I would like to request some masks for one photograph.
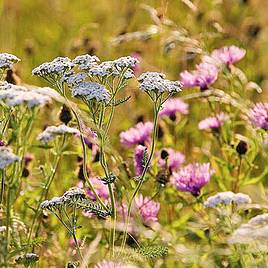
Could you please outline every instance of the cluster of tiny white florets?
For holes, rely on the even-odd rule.
[[[70,134],[78,134],[80,133],[78,129],[66,126],[67,125],[61,124],[63,125],[55,126],[50,126],[46,128],[43,132],[38,135],[37,139],[42,142],[46,143],[54,139],[57,135]]]
[[[88,54],[84,54],[86,55],[81,55],[76,57],[73,61],[74,64],[78,65],[81,70],[87,70],[91,69],[91,68],[96,66],[100,60],[97,56],[92,56]]]
[[[252,202],[250,197],[247,195],[242,193],[224,192],[220,192],[215,195],[210,197],[205,201],[204,206],[207,208],[212,208],[216,207],[220,205],[229,205],[233,203],[238,205],[250,203]]]
[[[165,75],[163,73],[153,72],[146,72],[141,75],[138,79],[138,80],[140,84],[140,88],[142,91],[146,91],[148,92],[152,91],[159,92],[167,92],[171,93],[174,92],[178,92],[182,90],[182,83],[179,81],[173,81],[167,80],[165,79]]]
[[[73,97],[74,96],[82,97],[84,98],[88,101],[96,99],[94,100],[101,102],[103,102],[102,101],[107,103],[110,99],[110,95],[107,89],[103,85],[93,82],[84,82],[75,86],[72,90]]]
[[[67,57],[58,57],[56,58],[50,62],[46,62],[37,67],[32,70],[32,74],[35,75],[42,77],[45,77],[51,75],[62,76],[65,72],[69,71],[74,67],[74,63]]]
[[[19,161],[20,159],[19,157],[14,154],[13,153],[11,149],[4,146],[1,146],[0,149],[0,169],[4,169],[5,168],[9,165],[16,161]]]
[[[0,53],[0,69],[11,69],[13,65],[14,64],[20,61],[20,59],[14,55],[7,53]]]
[[[46,209],[52,211],[56,209],[60,209],[63,205],[68,205],[72,202],[77,202],[75,201],[81,200],[85,198],[85,191],[82,189],[75,187],[74,187],[65,192],[62,196],[58,197],[54,197],[50,200],[46,200],[41,203],[41,207],[42,209]]]
[[[268,224],[267,226],[268,220],[268,213],[263,213],[265,214],[258,215],[249,220],[247,224],[243,224],[236,230],[235,230],[229,240],[229,243],[234,243],[245,244],[255,242],[253,243],[267,241],[268,237]]]
[[[80,73],[76,73],[73,71],[69,71],[71,72],[67,72],[62,78],[62,81],[67,83],[68,85],[72,87],[76,85],[78,85],[83,82],[84,82],[87,76],[87,74],[86,73],[78,72]]]
[[[10,84],[5,82],[0,84],[0,101],[5,101],[6,104],[11,107],[16,106],[23,104],[27,104],[29,108],[31,108],[37,106],[43,106],[46,104],[51,102],[51,97],[49,97],[53,95],[53,90],[48,88],[42,89],[44,88],[27,88],[27,87]],[[55,92],[53,97],[56,97]]]

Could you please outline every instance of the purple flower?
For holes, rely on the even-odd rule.
[[[91,177],[89,178],[96,192],[99,196],[99,197],[104,199],[104,200],[108,199],[109,195],[109,191],[107,186],[103,184],[103,183],[100,178],[96,177]],[[89,198],[95,201],[96,200],[96,196],[95,195],[90,189],[87,189],[86,192]],[[83,188],[83,183],[81,180],[78,185],[79,188]]]
[[[135,57],[138,61],[134,66],[132,69],[136,77],[139,73],[140,75],[141,69],[140,65],[141,57],[141,56],[139,52],[135,52],[131,55],[134,59]]]
[[[184,114],[188,114],[188,107],[189,105],[184,102],[179,98],[173,98],[169,99],[164,103],[163,108],[159,113],[159,115],[160,117],[169,116],[171,120],[176,119],[176,114],[179,113]]]
[[[181,80],[185,87],[192,87],[196,86],[200,87],[201,90],[205,90],[217,80],[218,74],[218,70],[216,66],[215,65],[204,62],[202,62],[202,63],[196,66],[196,70],[192,71],[193,72],[185,71],[180,74]]]
[[[5,145],[4,141],[0,140],[0,147],[5,146]]]
[[[190,192],[192,195],[197,196],[200,194],[200,189],[210,181],[211,176],[214,172],[210,167],[210,163],[201,164],[199,163],[194,163],[188,165],[183,168],[181,168],[178,172],[174,172],[172,177],[171,180],[172,183],[177,189],[178,190],[186,192]]]
[[[127,264],[119,262],[109,261],[104,260],[100,262],[95,265],[94,268],[135,268],[134,266]]]
[[[136,145],[141,144],[139,145],[144,145],[145,143],[150,141],[151,135],[153,128],[153,124],[152,122],[148,122],[142,123],[144,122],[140,122],[131,128],[126,131],[120,133],[120,141],[124,146],[129,147],[132,145]]]
[[[225,113],[221,112],[222,113],[218,114],[214,117],[209,117],[199,122],[198,127],[198,128],[202,130],[205,129],[209,129],[216,130],[220,128],[224,123],[224,122],[228,120],[229,118]]]
[[[268,103],[260,103],[262,102],[255,104],[254,107],[249,110],[248,116],[251,122],[255,127],[263,129],[268,130]]]
[[[239,61],[245,56],[246,52],[244,49],[231,45],[233,46],[226,46],[219,49],[215,49],[211,54],[211,58],[215,60],[216,62],[220,62],[219,61],[224,64],[229,65],[233,64]]]
[[[144,160],[147,153],[147,147],[140,145],[138,145],[135,150],[134,157],[134,164],[136,176],[141,176],[143,172],[145,165]]]
[[[162,159],[161,154],[161,152],[157,152],[160,157],[158,161],[158,163],[159,167],[163,168],[167,167],[171,171],[177,170],[183,164],[185,160],[185,156],[181,153],[171,148],[166,148],[168,149],[163,149],[167,152],[168,156],[164,159]]]
[[[157,216],[160,209],[160,203],[152,201],[151,199],[147,197],[143,197],[141,194],[140,196],[135,198],[135,203],[137,207],[139,210],[140,215],[142,219],[145,223],[156,222],[158,221]]]

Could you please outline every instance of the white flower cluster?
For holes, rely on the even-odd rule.
[[[96,56],[92,56],[88,54],[84,54],[86,55],[81,55],[76,57],[73,61],[74,64],[78,65],[81,70],[88,70],[97,65],[98,62],[100,62],[100,59]]]
[[[14,64],[20,61],[20,59],[14,55],[7,53],[0,53],[0,69],[11,69],[13,65]]]
[[[110,99],[110,95],[106,88],[102,85],[94,82],[84,82],[75,86],[72,90],[72,92],[73,96],[84,97],[87,101],[94,100],[94,99],[97,101],[102,102],[102,101],[107,103]]]
[[[42,142],[47,143],[55,138],[55,136],[59,135],[68,134],[78,134],[80,133],[78,129],[70,127],[67,126],[62,124],[63,125],[55,126],[50,126],[46,128],[43,132],[38,135],[37,139]]]
[[[234,243],[245,244],[255,242],[253,243],[267,241],[268,237],[268,224],[267,226],[268,220],[268,213],[267,213],[256,216],[249,220],[249,222],[245,224],[243,224],[236,230],[234,232],[229,240],[229,243]]]
[[[250,197],[247,195],[242,193],[224,192],[220,192],[215,195],[208,198],[204,204],[205,207],[208,208],[213,208],[219,205],[229,205],[233,203],[238,205],[250,203],[252,202]]]
[[[46,62],[37,67],[32,70],[32,74],[35,75],[43,77],[50,75],[62,76],[65,72],[69,71],[74,67],[74,63],[67,57],[58,57],[56,58],[50,62]]]
[[[138,80],[140,84],[140,88],[142,91],[146,91],[151,92],[149,91],[164,92],[178,92],[182,90],[182,83],[179,81],[173,81],[167,80],[165,79],[165,75],[163,73],[153,72],[146,72],[141,75],[138,79]]]
[[[0,226],[0,233],[2,233],[6,231],[6,226]]]
[[[67,73],[62,77],[62,81],[67,83],[69,86],[73,86],[78,85],[83,82],[84,82],[87,76],[86,73],[78,72],[80,73],[75,73],[71,71]]]
[[[29,108],[31,108],[37,106],[43,106],[46,104],[51,102],[51,98],[50,95],[52,95],[53,90],[48,88],[27,88],[23,86],[21,86],[10,84],[5,82],[0,84],[0,101],[4,101],[7,105],[12,107],[17,106],[23,104],[27,104]],[[56,98],[56,95],[52,96]]]
[[[46,200],[41,203],[41,208],[44,209],[53,210],[61,208],[63,205],[67,205],[71,202],[75,202],[84,198],[85,198],[85,191],[82,189],[75,187],[74,187],[65,192],[61,197],[55,197],[50,200]]]
[[[19,161],[20,159],[19,157],[14,154],[13,153],[10,148],[4,147],[6,146],[1,146],[0,149],[0,169],[4,169],[5,168],[9,165],[16,161]]]

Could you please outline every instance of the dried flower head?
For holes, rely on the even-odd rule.
[[[254,107],[249,110],[248,116],[251,122],[255,127],[267,130],[268,128],[268,103],[263,103],[261,102],[256,104],[255,103]]]
[[[144,122],[140,122],[133,127],[125,131],[120,133],[120,141],[122,145],[129,147],[133,145],[145,145],[145,143],[149,142],[151,137],[151,135],[153,128],[153,124],[152,122],[148,122],[142,123]]]
[[[12,153],[11,149],[4,146],[1,146],[0,149],[0,169],[2,169],[6,168],[6,167],[14,162],[19,161],[20,159],[19,157]]]
[[[205,164],[198,163],[194,163],[186,166],[180,169],[178,172],[174,172],[171,179],[172,184],[179,190],[182,191],[186,192],[190,192],[192,195],[197,196],[200,194],[200,189],[209,182],[211,177],[214,172],[211,168],[209,163],[203,163]]]
[[[38,135],[37,139],[42,142],[46,143],[54,139],[57,135],[70,134],[78,134],[80,133],[78,129],[70,127],[67,126],[62,124],[63,125],[55,126],[50,126],[46,128],[43,132]]]
[[[107,89],[103,85],[93,82],[84,82],[75,86],[72,90],[73,97],[74,96],[76,96],[84,98],[87,101],[95,100],[99,102],[103,102],[108,103],[110,99],[110,94]]]

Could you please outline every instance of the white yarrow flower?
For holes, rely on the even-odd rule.
[[[13,153],[10,149],[4,146],[3,146],[1,147],[0,148],[0,169],[3,169],[14,162],[20,160],[20,158],[14,154]]]
[[[81,70],[88,70],[93,67],[97,65],[100,60],[97,56],[92,56],[88,54],[84,54],[86,55],[81,55],[76,57],[73,61],[74,64],[78,65]]]
[[[14,55],[7,53],[0,53],[0,69],[11,69],[13,65],[14,64],[20,61],[20,59]]]

